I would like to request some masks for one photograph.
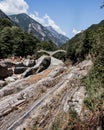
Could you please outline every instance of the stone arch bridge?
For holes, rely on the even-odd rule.
[[[40,50],[37,52],[39,53],[43,52],[49,54],[47,55],[52,56],[57,53],[62,52],[66,53],[66,51],[61,49],[60,50],[52,51]]]

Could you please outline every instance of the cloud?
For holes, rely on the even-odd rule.
[[[8,15],[13,14],[26,13],[27,13],[27,11],[29,7],[27,3],[26,4],[25,0],[4,0],[0,1],[0,9],[7,14],[10,14]]]
[[[49,17],[46,13],[43,17],[40,17],[38,12],[35,11],[34,14],[30,14],[29,16],[33,18],[33,19],[37,21],[44,26],[50,26],[54,28],[52,29],[54,29],[59,33],[65,35],[66,35],[66,33],[62,31],[60,27],[54,22],[55,21],[51,19],[50,16]]]
[[[44,18],[39,17],[39,13],[35,11],[34,14],[29,14],[29,16],[35,20],[43,25],[45,25],[45,23]]]
[[[72,32],[76,35],[77,34],[81,32],[81,31],[76,30],[78,29],[73,28]]]

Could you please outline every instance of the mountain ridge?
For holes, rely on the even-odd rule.
[[[18,24],[11,20],[0,8],[0,19],[3,19],[4,18],[9,20],[14,26],[18,26]]]
[[[10,18],[6,15],[5,14],[0,8],[0,18],[8,18],[8,19]]]
[[[42,41],[49,40],[50,40],[54,43],[59,46],[65,43],[68,39],[67,37],[61,34],[60,34],[57,32],[51,27],[51,29],[50,29],[46,27],[45,27],[35,20],[31,18],[31,17],[24,13],[20,13],[22,14],[12,15],[10,15],[9,18],[13,21],[17,23],[23,30],[33,34],[34,35],[40,40]]]

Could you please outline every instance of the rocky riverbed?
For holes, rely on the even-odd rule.
[[[62,61],[57,59],[53,57],[46,56],[42,56],[37,60],[36,61],[32,59],[25,59],[17,62],[9,61],[5,60],[0,62],[0,117],[0,130],[30,130],[34,129],[41,130],[50,130],[53,122],[57,118],[60,113],[68,113],[70,109],[71,110],[73,109],[80,117],[83,121],[83,115],[81,115],[81,114],[83,107],[83,101],[86,96],[86,91],[84,86],[80,83],[81,79],[86,76],[92,66],[92,61],[90,60],[86,60],[74,66],[69,65],[71,66],[66,67]]]

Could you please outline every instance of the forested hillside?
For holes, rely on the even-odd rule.
[[[25,56],[30,54],[30,55],[34,53],[34,50],[36,46],[36,43],[39,42],[36,38],[29,34],[26,34],[28,33],[22,31],[19,27],[15,26],[13,26],[10,20],[5,18],[1,19],[0,20],[0,58],[11,56]]]
[[[52,50],[56,49],[57,48],[55,44],[50,41],[47,41],[41,42],[34,36],[25,32],[17,26],[14,26],[12,22],[7,18],[1,18],[0,21],[0,58],[4,58],[12,56],[22,56],[22,57],[24,56],[36,54],[37,50],[41,49]]]
[[[93,62],[93,67],[89,74],[87,76],[84,80],[84,83],[86,83],[86,87],[88,96],[85,100],[85,103],[88,108],[93,111],[94,111],[99,108],[98,107],[98,105],[101,109],[104,98],[104,20],[97,24],[93,25],[86,30],[78,34],[66,43],[63,47],[63,48],[67,50],[67,59],[69,59],[71,60],[73,64],[80,62],[86,59],[91,59]]]

